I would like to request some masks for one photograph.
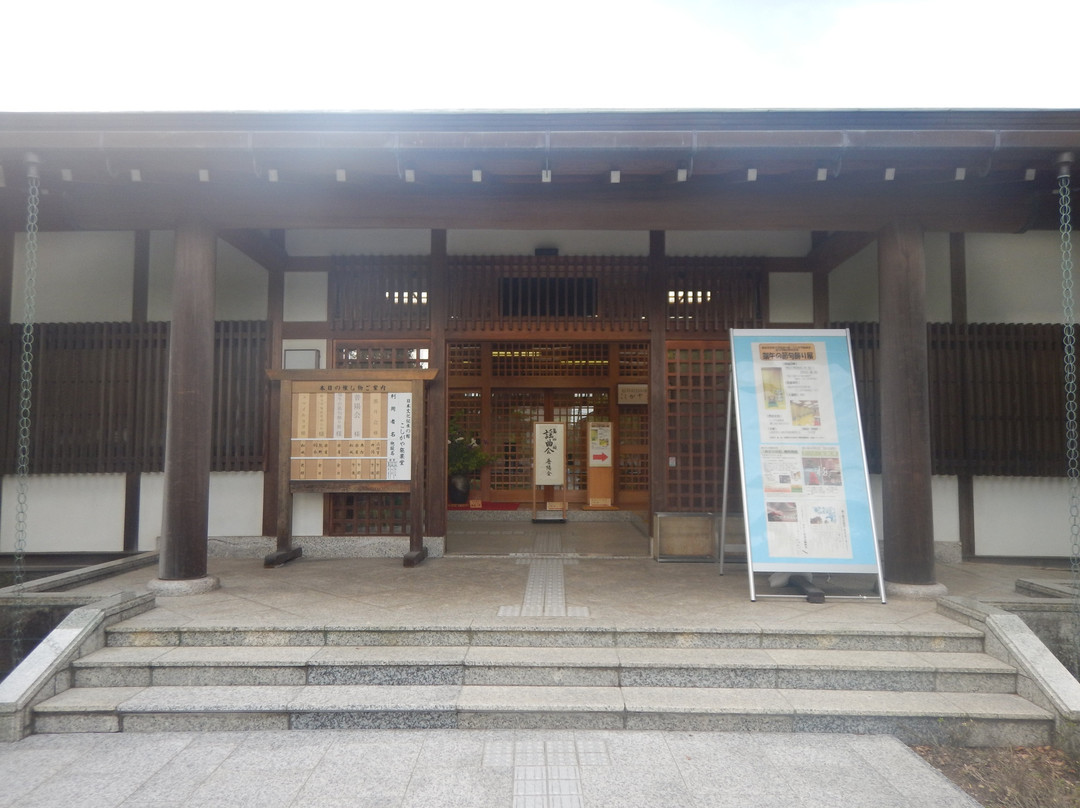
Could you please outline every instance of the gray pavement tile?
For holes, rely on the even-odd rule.
[[[188,799],[186,804],[212,806],[216,808],[284,808],[290,805],[310,776],[310,770],[289,769],[272,771],[261,769],[236,769],[226,770],[218,768]]]
[[[20,808],[92,808],[113,808],[119,806],[139,788],[149,774],[118,766],[115,772],[88,774],[68,771],[48,779],[20,798],[17,804]]]

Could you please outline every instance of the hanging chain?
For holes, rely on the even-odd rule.
[[[40,191],[36,161],[28,165],[28,182],[24,282],[24,301],[20,369],[19,408],[17,440],[14,580],[17,602],[15,609],[12,644],[13,662],[17,664],[22,657],[22,639],[24,609],[21,600],[25,578],[25,556],[27,540],[27,523],[32,391],[33,387],[33,361],[38,235],[38,222]]]
[[[1066,459],[1070,489],[1069,503],[1071,548],[1070,558],[1072,601],[1075,625],[1080,626],[1080,444],[1078,440],[1078,417],[1076,335],[1073,276],[1071,204],[1070,178],[1068,171],[1063,169],[1058,177],[1064,334],[1063,339],[1064,357]],[[1074,673],[1080,670],[1080,642],[1075,642],[1069,652],[1072,659]]]

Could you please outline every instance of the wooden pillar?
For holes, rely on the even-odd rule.
[[[134,232],[134,240],[131,320],[133,324],[145,325],[148,318],[148,301],[150,250],[150,232],[145,230]],[[142,469],[136,468],[125,472],[125,503],[123,537],[123,551],[133,553],[138,551],[140,513],[141,509],[141,483]],[[136,412],[136,397],[144,391],[132,389],[129,410],[130,414]],[[132,378],[135,378],[134,367],[136,360],[133,351],[132,356]]]
[[[881,380],[880,384],[884,562],[884,577],[891,583],[925,585],[934,584],[934,550],[931,473],[927,329],[925,304],[926,270],[922,228],[913,222],[893,222],[880,231],[878,241]]]
[[[829,321],[829,274],[825,272],[814,272],[812,277],[813,287],[813,320],[815,328],[826,328]]]
[[[177,227],[175,235],[175,261],[170,338],[163,516],[159,569],[159,578],[165,581],[199,579],[207,576],[207,546],[213,398],[214,340],[214,289],[216,265],[216,234],[206,224],[185,222]]]
[[[427,384],[425,417],[427,431],[426,472],[427,482],[424,509],[426,516],[426,535],[446,537],[447,533],[447,408],[448,399],[446,328],[448,316],[447,233],[445,229],[431,230],[430,253],[430,336],[429,367],[438,371],[437,377]]]
[[[274,535],[278,534],[279,488],[279,465],[278,432],[280,425],[280,395],[276,384],[268,384],[266,421],[264,442],[262,535]],[[268,291],[268,319],[270,327],[266,361],[268,370],[279,370],[282,366],[283,340],[284,295],[285,272],[267,269]],[[278,550],[289,549],[278,546]]]
[[[666,375],[667,347],[667,282],[665,258],[666,248],[666,231],[650,231],[650,248],[647,284],[647,308],[650,332],[649,419],[650,515],[666,510],[667,480]]]
[[[950,272],[951,314],[952,322],[959,325],[967,323],[966,239],[964,233],[950,233]],[[962,558],[969,558],[975,556],[975,532],[974,483],[972,474],[960,474],[958,478],[958,496],[959,536]],[[966,374],[966,369],[961,363],[961,372]],[[964,357],[959,359],[963,363]]]

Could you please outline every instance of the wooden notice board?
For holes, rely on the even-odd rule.
[[[424,383],[434,378],[437,370],[372,371],[368,370],[300,370],[268,372],[271,379],[280,385],[278,550],[266,558],[269,566],[297,557],[300,553],[291,544],[292,493],[379,492],[411,493],[410,550],[405,559],[408,567],[423,560],[423,459]]]

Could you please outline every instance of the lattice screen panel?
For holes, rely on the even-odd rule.
[[[618,373],[620,377],[640,377],[647,380],[649,373],[650,343],[624,343],[619,345],[618,360]]]
[[[335,493],[328,495],[329,505],[327,524],[327,534],[336,536],[357,535],[410,535],[410,495],[403,493]]]
[[[718,511],[721,507],[724,437],[728,376],[730,369],[730,352],[727,345],[703,343],[669,344],[667,355],[667,456],[675,461],[667,467],[666,511],[701,512]]]
[[[482,437],[481,402],[481,392],[477,390],[451,390],[448,395],[449,433],[451,440],[459,436],[466,440],[475,439],[480,442]],[[471,478],[474,482],[479,479],[479,472]],[[490,452],[490,447],[483,445],[484,450]]]
[[[478,343],[451,343],[447,345],[448,359],[448,371],[449,375],[476,377],[482,376],[482,346]]]
[[[544,420],[545,406],[543,391],[494,391],[492,395],[492,444],[490,451],[497,457],[489,467],[491,490],[496,491],[531,489],[533,483],[532,470],[532,460],[533,422]]]
[[[374,345],[345,341],[335,341],[334,346],[334,368],[385,370],[389,369],[427,369],[429,360],[429,348],[425,345]]]
[[[618,490],[624,493],[631,492],[647,492],[649,488],[649,464],[648,405],[623,405],[618,408],[618,439],[619,447]]]

